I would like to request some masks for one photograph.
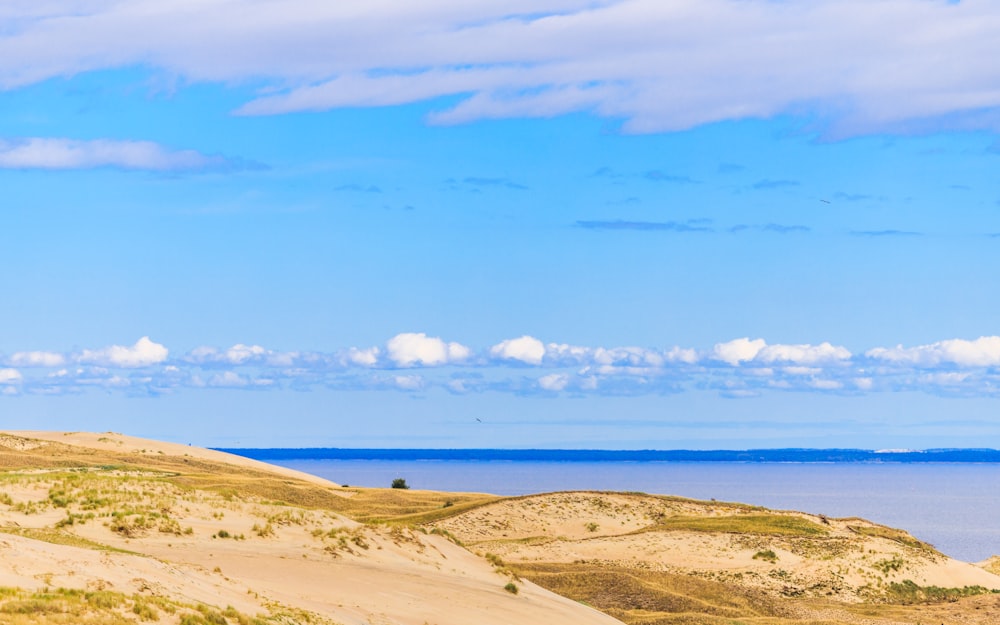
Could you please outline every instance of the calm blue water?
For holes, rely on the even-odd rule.
[[[600,462],[464,461],[322,460],[272,460],[268,462],[314,474],[342,484],[387,488],[395,477],[404,477],[412,488],[517,495],[564,490],[600,490],[633,491],[754,504],[779,509],[792,509],[838,517],[856,516],[906,530],[954,558],[974,562],[1000,553],[1000,464],[950,463],[919,464],[861,463]]]

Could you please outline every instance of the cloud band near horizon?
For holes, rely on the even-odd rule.
[[[922,346],[875,347],[856,354],[828,342],[816,344],[768,344],[764,339],[744,337],[716,344],[709,348],[589,347],[542,341],[529,335],[504,340],[480,350],[420,333],[400,333],[381,346],[353,347],[332,351],[274,351],[258,345],[238,344],[226,349],[202,346],[175,357],[167,347],[144,336],[131,345],[116,345],[72,352],[24,351],[0,356],[0,395],[79,393],[94,387],[134,395],[156,395],[188,389],[277,389],[396,390],[415,394],[440,390],[455,394],[495,392],[542,396],[569,395],[598,395],[633,396],[709,389],[731,398],[758,396],[772,390],[856,395],[876,392],[919,391],[951,397],[1000,396],[1000,336],[944,340]]]

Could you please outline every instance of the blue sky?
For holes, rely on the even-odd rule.
[[[304,1],[223,0],[187,3],[50,0],[6,3],[0,10],[0,294],[0,423],[11,429],[108,430],[214,446],[681,448],[1000,446],[1000,327],[1000,253],[1000,43],[995,36],[1000,10],[991,2],[922,0],[778,2],[720,0],[374,3],[357,8]]]

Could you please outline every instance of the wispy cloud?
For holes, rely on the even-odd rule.
[[[892,229],[886,229],[882,230],[853,230],[849,232],[852,236],[876,238],[889,237],[913,237],[922,236],[922,233],[913,231],[907,231]]]
[[[703,220],[689,220],[681,222],[673,221],[660,222],[646,221],[612,220],[577,220],[576,225],[581,228],[593,230],[646,231],[697,232],[713,232],[712,228],[706,225]]]
[[[772,223],[759,225],[739,224],[731,227],[729,231],[733,233],[737,233],[749,231],[755,231],[782,234],[808,233],[812,231],[810,227],[802,225],[788,225]]]
[[[671,131],[719,121],[798,114],[827,123],[834,135],[904,131],[929,127],[996,129],[996,115],[983,114],[1000,106],[997,84],[1000,43],[995,29],[1000,7],[990,2],[961,2],[826,0],[796,4],[718,0],[636,1],[544,0],[538,2],[472,3],[449,0],[396,6],[389,14],[378,4],[361,6],[300,0],[239,3],[240,27],[233,28],[232,1],[204,0],[195,4],[140,0],[123,3],[90,3],[84,12],[73,1],[55,0],[41,12],[25,1],[6,11],[5,18],[18,26],[0,39],[0,87],[7,89],[89,71],[140,65],[166,71],[189,82],[243,83],[252,80],[261,85],[260,95],[238,109],[241,114],[265,115],[348,107],[393,105],[452,96],[447,107],[431,117],[438,123],[514,117],[545,117],[583,111],[622,121],[625,132]]]
[[[0,169],[25,169],[60,170],[106,168],[160,172],[183,172],[218,171],[263,168],[259,164],[213,155],[207,155],[191,150],[172,150],[154,142],[101,139],[93,140],[78,140],[63,138],[23,138],[19,139],[0,139]]]
[[[795,187],[800,185],[799,181],[783,179],[762,179],[753,184],[751,188],[759,190],[769,190],[782,188]]]
[[[660,170],[650,170],[643,173],[642,177],[649,181],[679,184],[698,184],[699,181],[695,180],[688,176],[684,175],[671,174]]]
[[[500,187],[517,190],[528,190],[527,186],[513,181],[507,178],[487,177],[465,177],[462,182],[475,187]]]
[[[860,202],[874,199],[871,195],[856,193],[836,192],[833,196],[837,201],[846,202]]]
[[[334,188],[335,191],[340,191],[364,193],[382,193],[382,189],[375,185],[363,185],[355,183],[345,184]]]
[[[94,388],[134,395],[158,395],[190,389],[307,390],[318,387],[345,390],[393,390],[407,393],[440,391],[457,394],[492,392],[549,396],[561,394],[622,396],[682,392],[710,388],[727,397],[740,398],[775,392],[857,394],[916,391],[946,396],[1000,397],[1000,336],[987,336],[974,339],[949,339],[918,346],[873,347],[859,354],[829,342],[810,344],[772,344],[761,338],[742,337],[704,347],[599,347],[547,342],[529,335],[501,340],[490,346],[475,348],[422,333],[400,333],[379,346],[345,348],[334,352],[304,351],[279,352],[254,344],[238,344],[229,348],[199,347],[174,357],[165,346],[145,337],[132,344],[61,353],[48,351],[20,352],[0,359],[0,395],[81,393]]]

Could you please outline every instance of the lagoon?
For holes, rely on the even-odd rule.
[[[754,504],[777,509],[791,509],[837,517],[861,517],[907,531],[956,559],[975,562],[1000,553],[1000,463],[934,463],[656,462],[586,462],[483,460],[394,460],[270,459],[266,461],[313,474],[342,484],[386,488],[394,478],[403,477],[412,488],[452,491],[485,492],[508,496],[563,490],[596,490],[633,491]]]

